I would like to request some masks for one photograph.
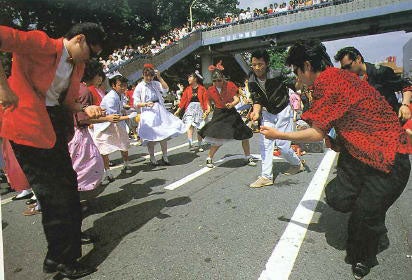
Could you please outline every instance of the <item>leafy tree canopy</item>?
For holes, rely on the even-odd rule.
[[[236,12],[237,0],[196,0],[194,4],[192,0],[73,0],[0,0],[0,24],[11,26],[24,30],[37,29],[45,31],[52,37],[62,37],[74,23],[89,21],[100,23],[108,34],[108,44],[105,49],[108,53],[115,48],[122,47],[126,44],[140,44],[147,43],[151,37],[159,37],[175,27],[181,27],[189,21],[189,7],[192,3],[193,18],[194,22],[201,21],[209,22],[217,16],[223,17],[227,12]]]

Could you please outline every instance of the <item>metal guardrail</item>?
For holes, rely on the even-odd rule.
[[[133,80],[137,80],[141,75],[141,71],[144,63],[151,63],[157,66],[161,71],[166,69],[199,47],[250,38],[263,36],[273,34],[274,28],[278,28],[279,32],[286,31],[285,28],[292,25],[297,26],[304,22],[309,23],[313,20],[331,17],[337,17],[364,10],[377,8],[389,5],[393,5],[399,3],[411,2],[412,8],[412,0],[340,0],[294,10],[268,17],[256,18],[249,22],[214,27],[215,29],[203,31],[199,30],[192,33],[177,42],[173,45],[150,57],[140,58],[133,59],[125,64],[115,68],[120,72]]]

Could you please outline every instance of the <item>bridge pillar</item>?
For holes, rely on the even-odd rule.
[[[212,54],[210,53],[202,53],[200,54],[201,62],[201,69],[202,75],[204,79],[203,82],[205,85],[210,84],[212,83],[211,74],[208,69],[209,66],[213,64]]]

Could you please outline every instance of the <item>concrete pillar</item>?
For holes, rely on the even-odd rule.
[[[208,69],[209,66],[213,64],[212,56],[211,53],[207,53],[205,52],[200,54],[201,62],[201,73],[204,79],[203,82],[206,86],[207,85],[212,83],[211,77],[211,73]]]

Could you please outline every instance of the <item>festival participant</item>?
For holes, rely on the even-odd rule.
[[[206,161],[206,166],[210,168],[214,168],[213,158],[218,149],[225,143],[234,140],[241,140],[247,165],[252,166],[256,166],[255,160],[250,154],[250,147],[249,140],[253,135],[252,131],[243,121],[240,115],[235,108],[236,105],[239,101],[238,92],[238,88],[232,81],[226,81],[222,71],[225,69],[224,68],[220,61],[216,66],[212,65],[208,67],[212,74],[213,85],[209,87],[207,92],[209,101],[213,102],[215,106],[213,114],[212,120],[203,127],[199,132],[200,135],[204,140],[212,145],[209,151]],[[208,109],[204,114],[209,114],[210,110],[210,103]]]
[[[335,61],[339,61],[342,69],[348,70],[358,75],[361,79],[366,81],[373,87],[378,90],[391,106],[401,119],[406,120],[411,119],[411,112],[409,108],[412,96],[412,83],[398,75],[396,75],[393,69],[387,66],[372,64],[364,61],[362,54],[355,47],[346,47],[339,50],[335,56]],[[395,93],[402,91],[402,104],[399,103]]]
[[[199,130],[203,127],[205,123],[205,119],[207,116],[206,112],[211,111],[208,107],[208,101],[207,92],[205,88],[201,83],[203,78],[197,70],[188,76],[188,80],[189,86],[185,89],[183,93],[179,104],[179,108],[175,111],[175,116],[179,116],[182,109],[185,112],[182,119],[184,123],[188,128],[187,133],[189,146],[189,150],[193,148],[193,134],[195,129]],[[201,135],[197,134],[198,142],[198,151],[203,153],[202,140]]]
[[[73,166],[77,174],[78,189],[81,193],[81,200],[91,195],[85,193],[96,189],[100,184],[103,178],[104,172],[104,165],[102,157],[89,132],[88,125],[106,122],[113,123],[117,123],[120,118],[118,114],[108,114],[99,118],[93,119],[87,118],[89,117],[82,112],[74,113],[75,123],[75,132],[73,137],[68,144]],[[86,64],[86,65],[79,91],[79,97],[78,101],[84,106],[89,106],[93,104],[94,100],[94,96],[90,90],[91,86],[97,86],[101,81],[100,74],[102,70],[102,65],[98,61],[92,60]]]
[[[378,91],[348,71],[334,68],[324,46],[320,42],[307,41],[294,44],[288,52],[286,63],[292,67],[294,72],[302,83],[313,88],[311,108],[301,115],[303,119],[312,125],[309,129],[293,132],[285,132],[266,126],[261,126],[261,134],[270,139],[283,139],[295,141],[319,141],[325,138],[333,126],[337,134],[334,140],[330,139],[332,148],[340,152],[337,167],[337,175],[326,187],[326,202],[337,211],[351,212],[348,226],[347,255],[345,260],[352,265],[352,271],[355,279],[361,279],[369,273],[371,268],[378,264],[376,256],[378,252],[380,238],[386,234],[385,217],[388,209],[402,193],[406,186],[410,175],[411,166],[408,154],[412,152],[412,147],[408,141],[408,137],[400,125],[396,114]]]
[[[251,59],[252,73],[249,79],[249,88],[253,102],[253,110],[250,115],[253,121],[259,121],[262,125],[274,127],[285,132],[293,131],[293,117],[290,105],[288,88],[294,87],[294,85],[288,85],[287,78],[279,71],[269,68],[269,55],[267,51],[263,50],[257,50],[252,53]],[[258,188],[266,186],[273,185],[273,154],[275,143],[278,148],[282,156],[291,166],[283,173],[286,175],[294,175],[305,170],[302,162],[291,147],[291,141],[277,139],[277,141],[260,136],[260,149],[262,160],[262,167],[261,174],[256,181],[250,184],[250,188]]]
[[[130,146],[129,141],[128,134],[125,121],[136,116],[138,113],[133,113],[129,115],[125,115],[124,102],[124,94],[127,88],[127,79],[120,75],[116,75],[113,77],[109,78],[109,83],[112,89],[104,96],[100,105],[106,112],[106,114],[114,116],[108,121],[94,124],[93,126],[95,142],[103,158],[104,164],[104,175],[103,177],[106,182],[111,182],[115,179],[110,171],[109,160],[109,154],[118,151],[122,152],[121,153],[124,164],[122,172],[129,173],[131,172],[128,159],[128,150]]]
[[[166,165],[171,165],[167,156],[167,141],[171,138],[186,132],[186,127],[182,121],[167,110],[164,105],[163,93],[167,93],[169,88],[167,84],[163,79],[159,71],[154,69],[153,64],[145,64],[143,70],[143,79],[136,87],[133,96],[135,108],[140,108],[141,112],[138,133],[144,145],[147,145],[150,158],[150,163],[155,166],[159,164],[158,163],[154,155],[154,148],[156,143],[159,142],[162,150],[162,163]],[[155,76],[157,80],[154,80]]]
[[[43,267],[44,272],[49,273],[58,272],[65,277],[78,278],[92,273],[96,270],[77,261],[81,254],[81,211],[76,174],[72,166],[67,144],[67,140],[73,129],[73,120],[67,112],[78,112],[83,111],[91,118],[101,117],[105,112],[98,106],[83,107],[82,104],[76,102],[85,62],[93,55],[97,54],[101,51],[105,34],[102,28],[94,23],[81,23],[73,26],[63,38],[53,39],[40,31],[26,32],[0,25],[0,51],[13,52],[12,72],[8,82],[1,64],[0,65],[0,101],[3,113],[2,117],[1,136],[9,140],[19,163],[37,197],[42,207],[42,222],[48,245]]]

